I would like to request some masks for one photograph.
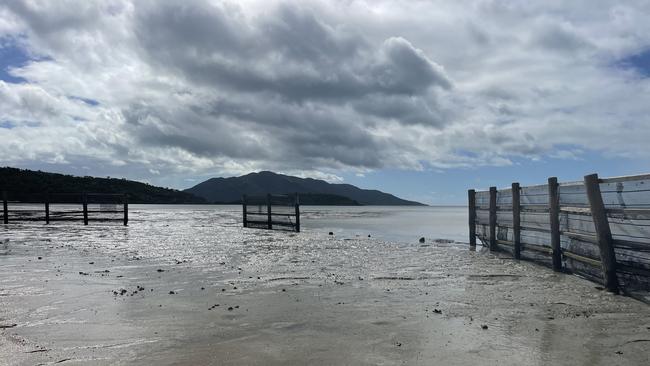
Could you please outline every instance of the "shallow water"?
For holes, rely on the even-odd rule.
[[[468,224],[467,207],[459,206],[301,206],[301,222],[303,230],[329,233],[331,231],[338,235],[348,237],[365,236],[370,235],[379,239],[404,242],[417,242],[420,237],[454,240],[460,242],[467,242],[468,232]],[[196,218],[187,212],[201,212],[205,220],[210,220],[225,224],[241,225],[242,216],[240,205],[131,205],[131,219],[147,221],[151,219],[165,219],[159,214],[159,210],[168,210],[174,219]]]
[[[46,226],[13,224],[0,228],[0,325],[11,326],[0,330],[0,364],[25,365],[56,362],[79,364],[389,364],[508,365],[531,364],[644,364],[649,360],[650,312],[647,306],[634,300],[597,291],[592,283],[528,263],[498,257],[482,250],[470,252],[465,244],[432,240],[442,238],[463,241],[466,218],[463,208],[373,208],[304,207],[304,233],[294,233],[241,228],[240,206],[131,206],[130,226],[71,223]],[[416,241],[421,235],[427,239],[423,245]]]

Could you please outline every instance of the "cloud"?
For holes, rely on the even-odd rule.
[[[173,185],[163,179],[176,179],[182,186],[184,177],[242,173],[265,169],[336,179],[345,171],[362,174],[373,169],[393,168],[414,170],[512,164],[513,159],[576,158],[591,151],[606,155],[647,160],[650,107],[646,101],[650,80],[638,67],[624,67],[650,47],[649,7],[643,2],[588,1],[527,3],[490,0],[447,2],[347,1],[171,1],[31,1],[9,0],[0,4],[0,47],[15,47],[30,60],[6,67],[7,79],[0,82],[0,139],[12,142],[0,145],[3,165],[35,166],[52,164],[70,172],[89,166],[95,175],[123,175]]]

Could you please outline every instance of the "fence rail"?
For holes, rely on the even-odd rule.
[[[251,228],[279,229],[290,230],[300,232],[300,219],[299,198],[298,194],[292,195],[276,195],[268,194],[265,196],[252,196],[242,195],[243,226]]]
[[[639,294],[647,301],[650,288],[650,175],[641,175],[600,179],[595,173],[584,177],[582,182],[559,183],[555,177],[549,178],[547,184],[531,186],[521,186],[514,182],[511,187],[500,189],[493,187],[484,191],[469,190],[469,243],[474,248],[477,238],[491,250],[511,252],[514,257],[530,260],[551,267],[554,271],[572,272],[601,283],[611,292],[623,291],[631,295]]]
[[[7,224],[15,222],[43,222],[47,224],[58,221],[80,221],[87,225],[91,222],[121,221],[126,226],[129,220],[128,205],[128,196],[124,194],[82,193],[35,193],[31,194],[2,191],[3,209],[3,223]]]

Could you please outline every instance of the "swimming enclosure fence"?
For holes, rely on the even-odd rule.
[[[523,187],[516,183],[506,189],[491,188],[487,191],[468,190],[469,210],[470,245],[476,245],[476,238],[493,250],[507,251],[517,258],[526,259],[549,266],[555,270],[574,273],[603,284],[609,291],[616,292],[620,289],[629,294],[645,297],[650,289],[650,175],[642,175],[600,179],[594,174],[583,177],[585,181],[558,183],[556,178],[549,178],[547,184]]]
[[[299,198],[298,194],[290,195],[274,195],[268,194],[265,196],[242,196],[243,226],[249,228],[278,229],[288,230],[300,232],[300,219]]]
[[[124,194],[82,193],[39,193],[27,194],[2,191],[3,207],[3,223],[7,224],[15,222],[37,222],[41,221],[47,224],[58,221],[83,222],[86,226],[90,221],[97,222],[122,222],[125,227],[128,223],[128,196]]]

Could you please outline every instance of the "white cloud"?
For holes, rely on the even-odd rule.
[[[265,169],[320,176],[336,182],[342,170],[362,174],[372,169],[393,168],[418,170],[481,165],[510,165],[514,159],[564,158],[577,159],[590,151],[645,160],[650,152],[650,106],[647,102],[650,80],[634,70],[617,67],[617,61],[650,48],[650,7],[647,2],[577,1],[512,2],[499,0],[411,2],[383,1],[103,1],[8,1],[0,5],[0,36],[21,46],[34,60],[9,72],[28,81],[23,84],[0,83],[0,122],[11,123],[0,130],[2,163],[8,165],[60,164],[72,170],[82,166],[93,166],[97,175],[127,175],[155,180],[172,175],[236,174]]]

